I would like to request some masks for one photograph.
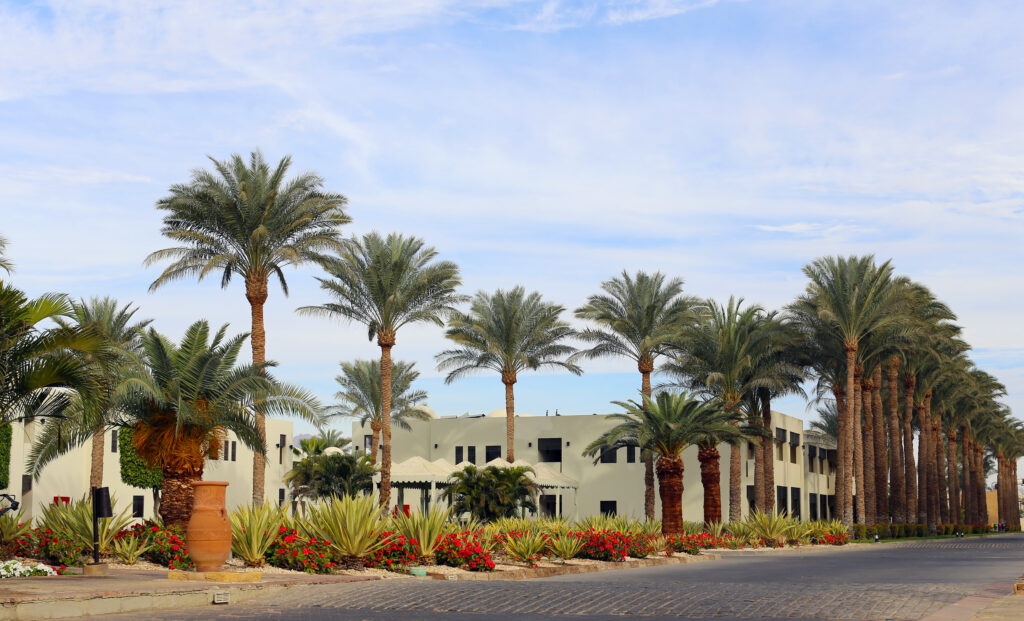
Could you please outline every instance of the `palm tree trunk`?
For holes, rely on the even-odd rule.
[[[178,526],[184,529],[188,523],[192,510],[194,491],[194,480],[191,476],[183,475],[165,468],[163,472],[163,480],[161,490],[161,501],[159,509],[159,513],[165,524],[171,526]]]
[[[268,296],[267,277],[251,276],[246,279],[246,297],[250,305],[251,313],[251,335],[252,357],[254,365],[262,365],[266,362],[265,343],[265,333],[263,311]],[[254,505],[261,505],[265,497],[265,484],[266,468],[265,457],[260,451],[255,451],[253,463],[253,479],[252,500]],[[257,407],[256,414],[256,425],[263,445],[266,446],[266,423],[263,411]]]
[[[874,438],[872,388],[870,380],[866,380],[862,386],[861,398],[863,405],[862,450],[863,454],[864,494],[864,522],[868,524],[875,523],[876,519],[876,500],[874,462]]]
[[[874,462],[876,507],[875,522],[880,523],[887,523],[890,517],[888,495],[886,429],[882,401],[882,364],[877,364],[872,377],[873,388],[873,405],[872,409],[874,418]]]
[[[662,510],[662,533],[667,534],[678,533],[683,531],[682,503],[684,464],[682,459],[678,456],[672,457],[660,456],[657,462],[657,472]]]
[[[102,487],[103,475],[104,441],[105,429],[101,427],[94,431],[91,441],[91,457],[90,480],[90,487]]]
[[[773,512],[776,507],[776,492],[774,470],[774,443],[772,437],[772,418],[770,393],[766,393],[761,400],[762,423],[769,433],[768,437],[762,439],[761,445],[764,465],[764,505],[761,510],[767,512]]]
[[[704,514],[704,520],[706,524],[722,522],[722,514],[720,480],[720,454],[715,446],[701,446],[698,450],[698,458],[700,465],[703,490]]]
[[[906,513],[906,497],[905,478],[906,474],[903,453],[902,428],[899,413],[899,389],[898,372],[899,358],[894,356],[888,368],[889,432],[889,469],[890,473],[893,521],[897,523],[903,523],[907,522]]]
[[[970,524],[976,522],[975,496],[973,488],[973,477],[970,456],[971,452],[970,447],[970,439],[967,433],[966,427],[962,426],[960,430],[961,450],[961,467],[963,487],[964,519],[962,523]]]
[[[949,523],[956,524],[962,523],[960,497],[959,480],[957,466],[957,453],[956,449],[957,441],[957,433],[955,428],[951,428],[947,434],[947,466],[949,486],[950,514],[950,518]]]
[[[753,507],[760,511],[766,511],[765,502],[766,495],[765,493],[766,479],[765,475],[766,467],[766,454],[763,448],[767,442],[767,438],[763,435],[754,448],[754,458],[755,462],[754,471],[754,490]],[[757,425],[761,427],[763,431],[768,432],[770,428],[766,428],[766,422],[763,417],[758,417]],[[757,395],[759,404],[766,391],[759,390]]]
[[[918,453],[917,504],[918,510],[914,520],[920,524],[927,524],[929,504],[928,499],[928,484],[929,460],[927,424],[924,417],[924,407],[923,403],[914,405],[917,418],[919,431],[918,438]]]
[[[382,434],[380,495],[379,502],[387,511],[390,507],[391,475],[392,458],[391,453],[391,401],[392,397],[391,392],[392,365],[391,350],[396,340],[394,333],[379,331],[377,341],[381,349],[380,371],[381,375],[381,414]]]
[[[855,398],[855,380],[854,375],[856,362],[857,342],[845,343],[847,373],[845,394],[846,398],[846,407],[840,410],[839,438],[838,447],[840,460],[837,478],[837,498],[839,510],[843,523],[848,527],[852,527],[854,520],[852,499],[854,467],[852,440]],[[840,476],[843,483],[840,494],[839,480]]]
[[[507,448],[506,455],[506,460],[510,463],[515,462],[514,451],[515,419],[514,418],[514,387],[515,379],[513,378],[508,382],[503,374],[503,380],[505,388],[506,432],[506,444]]]
[[[372,421],[370,425],[371,429],[371,459],[373,464],[376,465],[378,456],[380,441],[380,436],[382,428],[382,423],[379,421]]]
[[[976,443],[975,450],[975,478],[976,483],[975,487],[978,498],[979,516],[978,523],[985,524],[989,523],[989,517],[987,503],[985,478],[984,473],[984,447],[980,444]]]
[[[997,473],[996,484],[997,515],[996,522],[1003,522],[1006,514],[1005,489],[1005,466],[1004,459],[1001,453],[996,453],[996,469]]]
[[[865,489],[863,443],[861,410],[862,406],[862,391],[860,379],[861,370],[858,364],[855,377],[854,394],[853,434],[852,438],[854,465],[855,489],[856,493],[855,500],[856,505],[855,512],[855,521],[866,523],[865,502]]]
[[[737,447],[730,447],[729,502],[729,517],[730,521],[738,521],[742,520],[742,504],[743,500],[742,487],[742,464],[740,452]]]
[[[939,413],[935,425],[933,444],[935,451],[936,466],[935,468],[938,488],[937,492],[940,523],[945,524],[950,523],[950,508],[947,479],[946,474],[947,470],[946,465],[946,444],[943,440],[942,434],[941,413]]]
[[[644,461],[644,508],[646,521],[653,521],[655,516],[655,472],[653,455],[647,451],[641,451]],[[649,399],[652,393],[650,374],[653,370],[653,360],[642,357],[638,364],[642,379],[641,393]]]
[[[916,385],[916,376],[908,373],[904,375],[903,383],[905,408],[903,422],[904,459],[906,487],[907,506],[906,523],[917,523],[918,503],[917,474],[913,452],[913,438],[912,429],[913,411],[913,398]]]

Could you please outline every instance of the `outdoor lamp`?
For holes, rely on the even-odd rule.
[[[874,535],[874,542],[877,543],[880,541],[880,538],[877,532]]]

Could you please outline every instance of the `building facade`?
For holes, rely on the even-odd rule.
[[[575,490],[560,492],[561,499],[549,493],[540,495],[540,513],[555,514],[560,508],[562,516],[569,518],[605,513],[642,517],[644,512],[644,465],[636,449],[624,448],[606,453],[597,460],[582,455],[585,447],[617,423],[608,415],[533,416],[522,414],[515,417],[515,459],[556,470],[574,481]],[[480,466],[505,455],[506,420],[503,408],[489,414],[438,417],[431,409],[420,407],[432,417],[426,421],[410,421],[410,430],[392,429],[392,459],[395,464],[416,456],[431,461],[442,459],[457,465],[468,463]],[[780,510],[803,518],[828,517],[828,495],[834,494],[834,469],[821,466],[821,441],[806,442],[802,420],[773,411],[774,464],[777,506]],[[703,492],[696,446],[684,451],[683,519],[703,521]],[[742,455],[743,514],[747,515],[753,503],[754,444],[745,444],[737,448]],[[731,447],[723,445],[718,448],[721,456],[721,486],[723,515],[728,515],[729,464]],[[403,494],[392,494],[392,503],[416,507],[424,502],[418,490],[403,490]],[[355,422],[352,431],[354,442],[368,451],[371,441],[370,428]],[[655,512],[660,514],[660,497]],[[812,493],[815,507],[810,507]]]
[[[49,463],[36,481],[28,474],[25,463],[35,435],[45,421],[38,419],[30,422],[12,424],[9,483],[7,488],[0,491],[16,497],[26,518],[37,518],[46,506],[60,499],[79,499],[89,492],[91,461],[91,441]],[[227,502],[229,508],[249,503],[252,497],[252,482],[253,452],[230,434],[225,441],[225,453],[220,460],[209,460],[204,469],[203,480],[228,481]],[[120,449],[117,430],[107,430],[105,434],[103,484],[109,488],[115,513],[126,510],[135,517],[152,518],[154,514],[154,498],[151,490],[129,486],[120,479]],[[267,456],[265,492],[267,502],[285,502],[288,498],[284,477],[291,468],[293,426],[291,421],[267,419]]]

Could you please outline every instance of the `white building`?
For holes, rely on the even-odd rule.
[[[37,421],[12,424],[9,486],[0,492],[14,494],[27,518],[39,517],[43,508],[59,498],[78,499],[88,493],[91,465],[91,441],[48,464],[36,482],[26,472],[25,459],[31,447],[33,437],[39,425],[45,422]],[[251,502],[253,452],[229,434],[223,459],[207,461],[202,479],[230,482],[227,491],[228,509]],[[133,516],[153,518],[153,497],[151,491],[130,486],[122,482],[120,474],[119,449],[116,430],[108,430],[105,435],[103,484],[109,487],[115,513],[128,509]],[[284,502],[288,497],[283,477],[291,469],[293,425],[290,420],[266,419],[267,449],[265,494],[267,502]]]
[[[608,415],[534,416],[517,413],[515,421],[515,456],[517,460],[545,466],[562,474],[575,483],[575,491],[567,489],[557,494],[543,491],[539,503],[542,514],[555,514],[559,505],[563,516],[570,518],[608,512],[639,517],[643,515],[644,497],[644,466],[636,450],[624,448],[608,453],[595,464],[593,459],[582,455],[586,446],[616,424]],[[392,430],[392,459],[395,464],[417,456],[429,462],[441,460],[454,464],[470,463],[481,466],[505,454],[506,420],[504,408],[486,415],[438,417],[429,407],[420,407],[432,417],[430,421],[410,421],[411,431]],[[825,458],[824,475],[819,443],[805,443],[802,420],[773,411],[774,465],[778,508],[803,518],[823,517],[820,496],[834,493],[834,477]],[[695,521],[703,520],[703,490],[696,447],[691,447],[683,453],[684,467],[683,519]],[[754,445],[739,446],[743,459],[742,476],[746,499],[743,509],[746,515],[753,501]],[[727,517],[730,447],[721,445],[720,454],[723,517]],[[351,434],[356,443],[368,450],[371,442],[370,428],[355,422]],[[412,507],[422,506],[422,490],[411,488],[401,492],[401,503]],[[398,492],[392,494],[393,504],[399,503]],[[806,455],[813,449],[813,465]],[[814,493],[815,509],[808,506]]]

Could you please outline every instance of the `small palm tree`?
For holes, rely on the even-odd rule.
[[[124,369],[122,383],[117,389],[108,424],[115,427],[131,427],[134,452],[151,467],[159,467],[163,474],[160,513],[166,524],[185,525],[190,517],[194,482],[201,479],[206,459],[218,459],[226,432],[234,433],[241,442],[255,452],[266,452],[256,419],[257,408],[272,414],[295,415],[319,424],[321,409],[315,398],[301,389],[276,382],[265,370],[269,365],[235,365],[248,334],[226,339],[226,325],[211,337],[207,321],[198,321],[188,328],[180,345],[175,345],[151,328],[142,336],[142,354]],[[93,432],[91,428],[69,424],[46,425],[39,443],[58,447],[32,463],[34,474],[38,474],[49,460],[82,444]],[[53,436],[62,433],[64,440],[55,440]]]
[[[321,288],[333,298],[333,302],[297,309],[300,314],[342,318],[361,323],[367,327],[369,340],[376,337],[380,352],[382,442],[380,504],[386,508],[390,503],[392,379],[391,349],[395,346],[398,330],[405,325],[424,322],[443,326],[443,319],[455,311],[454,306],[464,300],[455,290],[461,284],[457,265],[447,261],[435,261],[438,253],[418,238],[392,234],[385,238],[374,232],[348,241],[339,255],[322,260],[330,278],[318,278]]]
[[[723,438],[735,438],[741,431],[735,426],[736,416],[725,411],[717,401],[703,402],[686,393],[661,392],[653,399],[642,395],[643,404],[634,401],[614,403],[626,411],[610,417],[619,423],[585,448],[584,454],[598,459],[605,450],[625,446],[632,446],[651,451],[658,456],[656,466],[662,509],[662,529],[665,534],[681,532],[683,527],[682,502],[684,465],[681,453],[688,447],[708,442],[710,437]]]
[[[839,413],[836,404],[834,400],[827,400],[822,405],[817,406],[818,419],[811,422],[809,427],[814,431],[820,433],[833,440],[837,440],[839,432]]]
[[[114,299],[107,297],[72,302],[71,318],[55,318],[56,324],[68,329],[76,327],[90,331],[104,340],[104,349],[95,355],[86,355],[85,359],[91,366],[100,383],[95,399],[90,401],[77,398],[73,402],[74,415],[81,416],[83,425],[92,428],[90,486],[101,487],[103,479],[104,435],[115,388],[120,381],[120,373],[127,355],[138,352],[141,342],[141,332],[152,320],[132,321],[138,309],[129,304],[122,306]]]
[[[502,468],[495,466],[488,466],[481,469],[471,465],[462,470],[452,474],[452,483],[445,490],[444,495],[451,504],[453,516],[468,513],[475,519],[486,521],[515,516],[520,511],[537,511],[536,499],[540,489],[528,475],[533,472],[532,468],[519,466]]]
[[[335,415],[358,418],[361,425],[370,425],[372,436],[371,463],[376,464],[382,423],[381,412],[382,397],[380,367],[378,362],[366,360],[341,363],[342,374],[334,378],[342,389],[334,395],[340,402],[335,409]],[[405,430],[410,430],[409,420],[428,420],[430,415],[414,407],[428,397],[426,391],[412,389],[412,384],[419,376],[412,362],[394,361],[392,365],[391,388],[392,426]]]
[[[292,498],[299,500],[312,500],[346,496],[353,497],[360,493],[371,490],[376,470],[368,455],[358,454],[336,453],[334,454],[312,454],[295,463],[285,478],[292,490]]]
[[[8,240],[4,237],[0,235],[0,270],[10,275],[14,270],[14,265],[6,255]]]
[[[219,276],[225,289],[234,275],[244,280],[246,297],[251,307],[252,361],[257,367],[266,361],[263,309],[268,296],[268,282],[271,276],[276,276],[286,296],[288,291],[283,268],[317,260],[326,252],[337,251],[342,247],[339,227],[351,221],[344,211],[347,200],[342,194],[323,192],[324,179],[307,172],[286,181],[291,158],[286,156],[272,169],[259,151],[253,151],[247,163],[239,153],[224,161],[210,158],[215,171],[195,170],[189,183],[172,185],[169,195],[157,202],[157,208],[166,212],[161,233],[181,245],[156,251],[147,257],[146,266],[170,259],[174,260],[150,286],[151,291],[177,279],[197,277],[200,281],[212,273]],[[265,461],[262,453],[256,452],[253,466],[253,504],[264,502]],[[265,442],[265,417],[257,412],[257,425]]]
[[[575,333],[560,317],[565,307],[544,301],[539,293],[526,294],[525,289],[518,286],[508,291],[498,290],[492,295],[481,291],[474,297],[469,313],[454,313],[449,320],[446,337],[458,344],[458,348],[444,351],[436,356],[439,370],[450,370],[445,380],[446,384],[460,378],[486,369],[498,372],[505,387],[507,449],[506,458],[510,463],[514,461],[514,386],[521,371],[557,366],[577,375],[583,372],[578,366],[565,359],[577,350],[564,342]]]
[[[682,329],[696,322],[699,302],[696,298],[682,295],[683,279],[677,278],[667,280],[659,271],[652,274],[640,271],[634,277],[624,270],[622,275],[602,283],[604,293],[590,296],[586,304],[575,311],[575,317],[597,323],[597,328],[588,328],[578,333],[578,338],[592,346],[579,352],[576,356],[589,359],[616,356],[625,357],[634,361],[641,376],[641,393],[649,398],[652,394],[650,376],[654,370],[657,357],[668,352],[671,344]],[[645,516],[648,521],[654,520],[655,500],[653,457],[645,454]]]
[[[352,440],[341,435],[341,433],[335,430],[328,430],[317,435],[306,438],[302,438],[299,442],[299,447],[293,447],[292,452],[295,457],[304,458],[310,456],[319,455],[324,453],[326,449],[331,448],[345,449],[351,444]]]

